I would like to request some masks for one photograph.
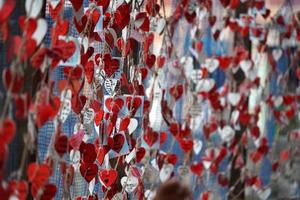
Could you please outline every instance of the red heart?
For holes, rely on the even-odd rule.
[[[0,10],[0,24],[2,24],[6,21],[13,11],[15,7],[16,3],[16,1],[14,0],[7,0],[9,1],[5,1]]]
[[[37,27],[37,20],[33,18],[31,18],[27,20],[28,19],[24,16],[21,16],[18,21],[19,23],[19,25],[21,29],[25,34],[26,32],[26,37],[28,38],[32,38],[31,37],[35,31]]]
[[[15,135],[16,131],[16,126],[13,120],[8,118],[7,118],[3,120],[0,127],[0,134],[3,141],[7,144],[9,144],[11,142]]]
[[[84,68],[85,72],[85,75],[87,79],[87,81],[90,85],[92,83],[94,75],[94,62],[91,60],[87,62]]]
[[[70,137],[69,143],[72,148],[76,150],[78,150],[83,139],[84,135],[84,131],[82,130],[83,131],[78,131],[78,133],[74,134]]]
[[[118,113],[122,108],[124,104],[124,103],[123,99],[119,98],[116,98],[115,100],[112,98],[107,98],[105,102],[105,104],[106,108],[110,111],[113,111],[114,113]]]
[[[215,17],[217,16],[209,16],[208,21],[211,27],[214,26],[215,23],[217,18]]]
[[[80,33],[85,29],[87,22],[88,19],[86,15],[85,15],[79,20],[81,21],[77,21],[76,17],[74,15],[74,19],[73,20],[76,28],[79,33]]]
[[[139,147],[136,151],[136,162],[139,163],[143,158],[144,157],[146,152],[145,148],[141,147]]]
[[[160,145],[161,145],[166,141],[167,137],[167,133],[165,132],[161,132],[160,135]]]
[[[156,56],[153,54],[149,55],[146,55],[145,57],[146,65],[151,69],[153,65],[154,65],[156,60]]]
[[[173,136],[177,136],[178,132],[179,134],[180,128],[178,123],[171,123],[169,127],[170,132]]]
[[[182,96],[183,92],[183,85],[179,85],[171,87],[169,91],[171,95],[176,99],[174,100],[177,100]]]
[[[108,188],[109,187],[115,183],[117,179],[118,175],[117,171],[114,169],[108,169],[110,170],[104,169],[106,170],[101,170],[99,174],[100,179],[102,184],[106,187]]]
[[[94,144],[90,143],[86,143],[82,142],[80,146],[80,149],[79,149],[82,155],[82,161],[85,163],[94,163],[94,160],[95,162],[97,156]]]
[[[157,64],[158,68],[162,68],[164,66],[165,62],[165,57],[163,56],[158,56],[157,59]]]
[[[147,18],[147,13],[145,12],[140,12],[136,15],[135,20],[137,21],[141,20],[143,21],[140,27],[136,27],[138,28],[145,32],[148,32],[150,27],[150,21],[148,17]]]
[[[141,105],[142,103],[142,99],[140,97],[136,97],[132,98],[132,96],[127,96],[126,98],[126,102],[128,110],[131,111],[131,116],[135,116],[135,115],[137,111]]]
[[[23,85],[24,81],[24,78],[18,74],[17,73],[13,73],[10,68],[5,68],[3,71],[2,80],[3,78],[3,83],[6,89],[11,92],[14,93],[18,93],[21,89]]]
[[[78,12],[80,8],[81,8],[83,4],[83,0],[70,0],[71,3],[75,11]]]
[[[49,167],[47,164],[43,164],[39,165],[38,163],[31,163],[28,165],[27,172],[28,178],[30,182],[31,182],[37,186],[40,187],[44,185],[48,180],[51,174],[51,172]]]
[[[116,134],[113,138],[113,145],[111,149],[116,152],[119,153],[123,147],[123,146],[125,139],[123,135],[121,134]]]
[[[158,138],[158,134],[157,132],[149,131],[143,136],[145,142],[147,143],[150,148],[151,146],[152,148],[153,144],[155,144]]]
[[[105,156],[109,150],[109,146],[107,145],[103,146],[102,146],[98,148],[97,155],[97,159],[100,165],[102,165],[102,164],[104,160]]]
[[[229,182],[228,178],[223,174],[218,174],[218,183],[223,187],[224,187],[228,186]]]
[[[71,41],[59,40],[58,41],[54,46],[53,48],[56,49],[56,48],[61,50],[62,51],[61,56],[62,60],[65,62],[74,54],[76,49],[76,45],[74,41],[70,40]]]
[[[49,200],[54,198],[56,194],[57,190],[57,189],[56,185],[52,184],[46,184],[43,189],[43,192],[40,198],[42,200]]]
[[[95,114],[94,121],[97,126],[99,126],[100,123],[103,119],[104,114],[104,110],[100,109],[102,110],[100,110],[96,113]]]
[[[195,163],[190,166],[191,172],[198,176],[201,176],[203,171],[203,164],[200,162],[196,163]]]
[[[49,5],[49,11],[50,15],[54,21],[60,13],[62,9],[62,2],[63,1],[59,0],[58,4],[54,7],[53,6],[50,2]]]
[[[179,142],[180,146],[185,153],[187,153],[191,151],[193,147],[193,140],[191,139],[179,139]]]
[[[196,16],[196,12],[195,11],[191,13],[187,12],[184,12],[184,15],[186,19],[188,22],[189,23],[193,23],[194,20]]]
[[[118,27],[122,30],[123,29],[129,24],[130,18],[130,8],[129,4],[124,3],[117,8],[115,13],[114,14],[115,22]]]
[[[112,59],[110,54],[105,54],[104,57],[103,62],[104,60],[104,70],[106,74],[106,76],[107,74],[109,78],[110,77],[118,70],[119,66],[119,61],[116,59]]]
[[[130,123],[130,117],[126,117],[122,119],[120,124],[119,129],[120,132],[123,131],[127,130],[128,126]]]
[[[80,166],[80,172],[82,176],[82,178],[83,176],[88,183],[97,175],[98,170],[98,166],[96,164],[90,163],[82,163]]]
[[[61,158],[64,154],[65,152],[66,154],[68,147],[68,137],[66,135],[62,135],[60,136],[59,136],[56,138],[54,146],[56,151],[59,155]]]

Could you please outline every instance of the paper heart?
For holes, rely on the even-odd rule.
[[[232,92],[228,94],[227,97],[228,102],[233,106],[235,106],[240,102],[241,98],[241,94],[239,93],[232,93]]]
[[[146,152],[145,148],[141,147],[139,147],[136,151],[136,162],[139,163],[144,157],[146,153]]]
[[[104,70],[107,76],[110,77],[119,69],[119,60],[117,59],[111,58],[111,55],[109,54],[105,54],[103,59],[104,65]]]
[[[146,143],[147,143],[150,148],[155,144],[158,138],[158,134],[157,132],[149,131],[143,135],[143,138]]]
[[[212,79],[203,79],[199,81],[196,87],[196,90],[199,92],[208,92],[212,90],[215,85],[215,81]]]
[[[100,109],[102,110],[100,110],[96,113],[95,114],[94,121],[97,127],[98,126],[99,126],[101,121],[103,120],[104,114],[104,110]]]
[[[125,176],[121,178],[121,184],[125,190],[126,192],[130,193],[134,192],[137,187],[139,183],[138,178],[134,177],[135,176],[131,176],[127,177]]]
[[[259,198],[262,200],[267,200],[271,194],[272,191],[271,188],[266,188],[268,189],[262,189],[258,190],[257,195],[258,193]]]
[[[223,127],[221,130],[220,128],[220,132],[219,134],[222,140],[228,142],[230,142],[233,138],[235,134],[235,132],[230,126],[227,126]]]
[[[87,79],[87,81],[90,85],[92,83],[94,75],[94,63],[91,59],[90,61],[88,61],[84,67],[85,75]]]
[[[64,62],[65,62],[74,54],[76,50],[76,46],[75,42],[71,40],[69,41],[62,40],[58,40],[57,44],[55,44],[53,48],[57,48],[60,49],[61,53],[61,57]]]
[[[166,181],[170,178],[172,173],[173,173],[174,167],[172,164],[164,164],[162,167],[161,171],[160,169],[159,177],[161,181],[161,182],[165,182]]]
[[[16,3],[16,1],[7,1],[3,2],[1,6],[3,6],[0,9],[0,23],[4,23],[6,21],[13,11],[15,7]]]
[[[26,200],[27,195],[28,191],[28,183],[24,180],[18,181],[12,180],[14,181],[10,181],[9,185],[11,185],[8,187],[11,187],[13,191],[17,192],[17,196],[19,200]]]
[[[107,98],[105,102],[105,104],[106,108],[110,111],[113,111],[115,113],[116,111],[116,113],[120,111],[122,108],[124,104],[124,102],[122,98],[117,98],[114,100],[111,98]]]
[[[193,149],[196,155],[198,155],[200,152],[202,148],[203,144],[201,140],[195,139],[193,141]]]
[[[106,78],[104,83],[105,89],[110,95],[112,95],[119,89],[120,85],[120,81],[118,79],[110,78]]]
[[[51,172],[49,166],[46,164],[42,164],[40,165],[36,163],[30,163],[28,166],[27,170],[27,174],[29,181],[33,183],[37,186],[40,187],[44,185],[48,180],[51,174]]]
[[[272,51],[272,55],[276,62],[277,61],[278,62],[281,57],[283,53],[281,49],[275,49]]]
[[[191,172],[198,176],[201,176],[203,171],[203,167],[204,167],[202,163],[200,162],[198,163],[193,163],[190,167]]]
[[[120,153],[120,152],[123,147],[125,140],[124,136],[122,135],[124,134],[116,134],[113,138],[113,146],[110,148],[114,151],[118,153]]]
[[[60,135],[62,136],[58,136],[55,140],[54,147],[56,151],[59,155],[61,158],[64,154],[65,152],[66,154],[68,147],[68,137],[65,135]]]
[[[69,143],[72,148],[76,150],[78,150],[82,141],[84,137],[84,131],[82,130],[80,131],[79,131],[75,134],[73,134],[70,138]]]
[[[191,151],[193,147],[193,140],[189,139],[179,139],[179,142],[180,146],[185,153],[187,153]]]
[[[96,164],[92,163],[82,163],[80,166],[80,172],[82,176],[88,183],[93,179],[94,179],[98,172],[98,166]]]
[[[134,97],[134,98],[131,96],[127,96],[126,98],[126,102],[128,110],[131,111],[131,115],[134,116],[141,105],[142,103],[142,99],[139,97]]]
[[[111,148],[107,145],[103,146],[102,146],[98,148],[97,153],[97,159],[100,165],[102,165],[104,160],[105,156],[109,150]]]
[[[94,160],[95,162],[97,156],[94,144],[88,143],[86,143],[82,142],[80,146],[80,150],[79,148],[82,157],[82,161],[85,163],[94,163]]]
[[[102,184],[107,188],[108,188],[116,182],[118,175],[117,171],[113,169],[107,170],[106,168],[105,170],[101,170],[99,174],[99,177]]]
[[[169,91],[171,95],[176,99],[174,100],[177,100],[182,96],[183,92],[183,85],[179,85],[171,87]]]
[[[130,118],[128,117],[126,117],[122,119],[121,120],[119,127],[119,132],[124,131],[126,131],[130,123]]]

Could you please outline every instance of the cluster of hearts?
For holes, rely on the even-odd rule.
[[[239,196],[244,190],[236,192],[237,185],[249,188],[261,199],[267,199],[271,194],[270,185],[263,184],[259,172],[261,161],[267,157],[271,162],[270,172],[276,181],[293,157],[299,156],[299,151],[288,146],[282,149],[279,157],[271,156],[271,144],[261,124],[263,104],[279,126],[285,127],[298,120],[297,112],[300,96],[293,93],[282,93],[276,96],[270,93],[267,86],[273,74],[278,74],[278,83],[288,85],[290,76],[300,79],[300,71],[294,66],[297,61],[297,50],[290,48],[287,44],[300,41],[299,15],[292,13],[289,21],[282,15],[270,17],[270,11],[263,0],[180,0],[173,6],[172,15],[166,16],[165,1],[147,0],[143,1],[127,0],[90,0],[89,7],[84,8],[82,0],[70,0],[74,13],[73,22],[80,36],[76,38],[68,37],[70,22],[63,18],[64,7],[68,3],[63,0],[47,1],[47,8],[54,23],[49,30],[46,20],[39,14],[45,4],[39,0],[25,0],[26,16],[20,16],[18,23],[23,35],[10,37],[9,32],[9,18],[15,7],[17,0],[5,0],[0,10],[1,37],[3,41],[9,41],[9,53],[12,64],[3,70],[3,83],[7,92],[0,121],[0,168],[3,174],[9,153],[8,148],[14,137],[24,137],[26,152],[36,145],[37,130],[50,120],[54,122],[55,128],[46,159],[43,163],[32,162],[27,165],[23,162],[14,178],[6,181],[1,174],[0,199],[26,199],[28,195],[38,199],[53,199],[59,188],[49,180],[58,165],[62,174],[64,198],[89,199],[152,199],[159,184],[177,176],[186,182],[194,180],[193,186],[202,188],[199,197],[204,200],[218,198],[220,187],[225,195],[233,193]],[[199,26],[206,21],[212,32],[213,40],[217,43],[225,29],[242,40],[250,40],[254,42],[258,58],[252,59],[247,46],[238,43],[228,55],[215,55],[203,57],[205,45],[201,39],[202,31]],[[180,20],[194,28],[191,48],[194,57],[179,58],[172,39]],[[260,26],[256,21],[257,17],[263,18],[278,30],[280,48],[270,49],[267,42],[269,31],[265,26]],[[74,174],[78,171],[89,186],[84,196],[73,196],[70,189],[74,184]],[[31,91],[26,91],[25,71],[30,67],[39,78],[36,94],[32,96]],[[60,130],[70,114],[76,114],[79,119],[70,138]],[[59,66],[63,66],[64,79],[58,82],[58,96],[54,91],[55,85],[49,74]],[[277,67],[282,57],[290,57],[293,62],[285,68],[292,68],[282,75]],[[264,78],[257,67],[264,56],[271,67]],[[160,55],[156,56],[153,52],[154,39],[159,36],[163,37]],[[297,142],[300,136],[298,130],[288,130],[285,141]],[[16,120],[26,120],[28,124],[26,134],[18,133]],[[226,12],[220,19],[213,11],[216,1]],[[95,184],[100,182],[104,197],[99,197],[94,192]],[[51,32],[51,43],[48,48],[42,43],[47,32]],[[235,18],[234,14],[241,5],[247,8],[245,13]],[[202,104],[208,111],[206,122],[202,123]],[[210,175],[216,177],[216,185],[206,185]],[[214,75],[219,73],[226,77],[220,85]],[[98,135],[93,142],[87,141],[86,137],[94,133]],[[66,65],[75,54],[75,66]],[[102,50],[98,53],[93,46],[102,43]],[[200,64],[201,68],[195,69],[195,58]],[[253,100],[249,97],[254,90],[257,94]],[[230,171],[240,173],[236,179]],[[178,118],[178,107],[184,110]],[[162,150],[163,145],[168,146],[167,151]]]

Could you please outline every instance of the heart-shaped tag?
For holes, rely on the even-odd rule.
[[[138,180],[139,179],[133,176],[125,176],[123,177],[122,177],[121,181],[121,185],[122,185],[126,192],[130,193],[134,192],[137,187],[139,182]]]
[[[107,188],[108,188],[112,185],[114,184],[117,179],[118,174],[116,170],[114,169],[109,169],[111,170],[104,169],[106,170],[101,170],[99,174],[99,177],[102,184]]]
[[[218,59],[208,58],[207,60],[206,58],[204,65],[210,73],[214,72],[218,67],[219,65],[219,61]]]
[[[196,155],[198,155],[200,152],[202,148],[203,144],[201,140],[195,139],[193,141],[193,149]]]

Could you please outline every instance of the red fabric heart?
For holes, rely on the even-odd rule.
[[[51,174],[51,172],[49,166],[46,164],[42,164],[40,165],[36,163],[30,163],[28,166],[27,170],[27,174],[29,181],[36,185],[39,188],[43,186],[48,180]]]
[[[146,152],[145,148],[141,147],[139,147],[136,151],[136,162],[139,163],[144,157],[146,153]]]
[[[171,87],[169,91],[171,95],[176,99],[174,100],[178,100],[180,97],[181,99],[181,97],[183,93],[183,85],[179,85]]]
[[[106,170],[101,170],[99,174],[99,179],[100,177],[101,182],[104,186],[108,188],[109,187],[115,183],[117,179],[118,175],[117,171],[114,169],[108,169],[110,170],[104,169]]]
[[[98,171],[98,166],[96,164],[90,163],[82,163],[80,166],[80,172],[83,178],[84,177],[85,179],[88,183],[97,175]]]
[[[131,96],[127,96],[126,98],[126,102],[128,110],[131,111],[131,116],[135,116],[135,115],[137,111],[141,105],[142,103],[142,99],[139,97],[134,97],[134,98]]]
[[[76,49],[76,45],[74,41],[70,40],[72,41],[58,40],[56,44],[55,44],[53,48],[56,49],[60,49],[61,51],[61,57],[64,62],[65,62],[74,54]]]
[[[69,143],[72,148],[76,150],[78,150],[83,139],[84,135],[84,131],[83,130],[81,131],[77,132],[79,133],[73,134],[70,138]]]
[[[104,70],[107,76],[110,77],[119,69],[119,61],[116,59],[112,59],[110,54],[105,54],[104,57],[103,62],[104,60]]]
[[[145,57],[146,65],[151,69],[155,63],[156,59],[156,56],[153,54],[149,55],[146,55]]]

